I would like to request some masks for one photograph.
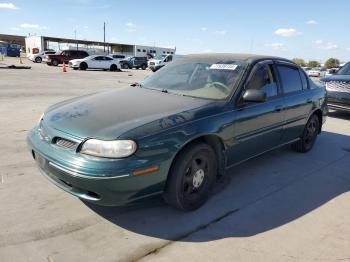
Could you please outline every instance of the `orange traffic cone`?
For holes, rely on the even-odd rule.
[[[67,72],[66,65],[64,61],[63,64],[63,72]]]

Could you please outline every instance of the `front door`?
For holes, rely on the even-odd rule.
[[[246,83],[244,90],[251,89],[262,89],[266,94],[267,98],[265,102],[244,102],[241,97],[238,102],[234,127],[234,134],[233,145],[230,147],[227,161],[228,166],[232,165],[264,152],[280,144],[283,130],[284,118],[284,99],[277,84],[275,72],[272,61],[264,61],[255,65]]]

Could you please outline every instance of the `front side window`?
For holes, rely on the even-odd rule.
[[[281,65],[277,65],[277,70],[279,74],[281,80],[284,93],[286,94],[303,90],[303,88],[298,68],[287,66]]]
[[[246,67],[245,62],[235,61],[200,61],[200,62],[189,60],[191,61],[180,61],[180,59],[164,67],[143,81],[142,87],[180,95],[208,99],[219,100],[227,98],[230,95],[240,79]]]
[[[266,97],[269,98],[273,97],[278,95],[278,89],[271,65],[264,64],[260,65],[258,64],[252,75],[248,80],[247,89],[257,89],[262,90],[266,93]]]

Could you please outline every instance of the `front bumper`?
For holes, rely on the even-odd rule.
[[[133,171],[147,168],[155,164],[155,162],[143,159],[136,159],[136,156],[129,158],[113,160],[101,160],[100,164],[96,167],[96,160],[92,164],[87,160],[84,161],[80,158],[76,156],[70,156],[73,152],[63,152],[67,149],[61,149],[41,139],[39,131],[35,128],[28,134],[27,141],[28,147],[32,154],[39,168],[40,172],[54,184],[65,191],[80,198],[100,205],[115,206],[123,205],[144,198],[162,193],[164,187],[169,165],[165,163],[159,165],[160,169],[152,173],[141,175],[132,175]],[[65,154],[67,156],[64,160]]]
[[[329,108],[331,109],[345,111],[350,112],[350,92],[341,92],[337,91],[327,90],[327,103]]]
[[[165,65],[150,65],[148,66],[150,70],[155,71],[156,71],[163,67]]]

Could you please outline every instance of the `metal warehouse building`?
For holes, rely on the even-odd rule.
[[[25,38],[25,47],[27,55],[38,52],[41,52],[45,50],[52,49],[56,51],[71,49],[72,50],[78,49],[87,51],[91,54],[121,54],[127,56],[154,56],[158,54],[174,54],[176,50],[176,47],[161,47],[151,46],[137,45],[95,41],[74,39],[54,37],[44,36],[29,36]]]

